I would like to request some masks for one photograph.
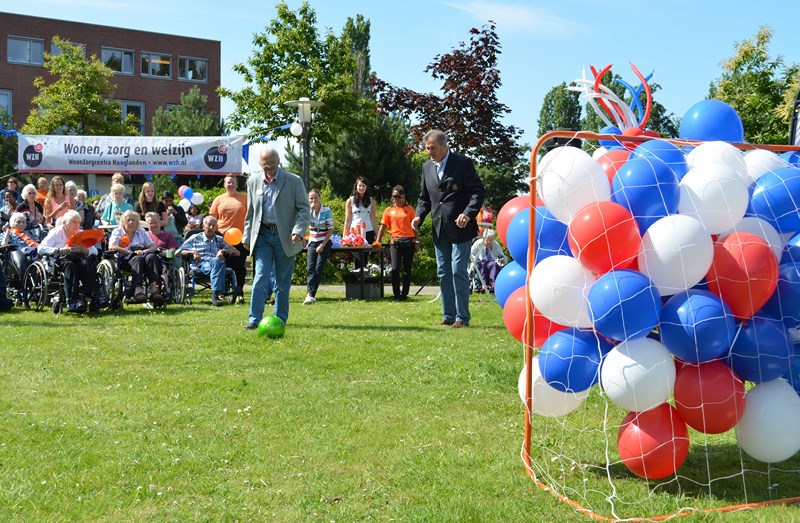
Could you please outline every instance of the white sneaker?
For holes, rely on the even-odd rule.
[[[307,304],[312,304],[316,301],[314,297],[310,296],[306,296],[306,297],[303,303],[304,305]]]

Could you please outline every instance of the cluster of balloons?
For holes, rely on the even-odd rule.
[[[192,205],[201,205],[204,201],[204,197],[201,193],[193,191],[189,186],[183,185],[178,188],[178,194],[181,199],[178,204],[187,212]]]
[[[792,331],[800,326],[800,168],[791,157],[757,149],[744,153],[728,142],[741,141],[741,121],[729,105],[708,99],[693,106],[681,122],[681,138],[711,140],[687,151],[660,139],[625,148],[614,142],[593,157],[575,146],[552,149],[539,161],[536,208],[531,210],[529,195],[508,201],[498,215],[498,234],[514,258],[498,275],[495,289],[508,331],[520,341],[527,317],[526,308],[529,299],[533,310],[532,343],[541,349],[531,364],[533,413],[560,417],[579,407],[596,383],[611,402],[630,412],[621,423],[617,440],[621,460],[636,475],[655,480],[675,473],[689,452],[689,428],[711,435],[734,429],[741,448],[754,459],[771,463],[789,459],[800,449],[800,345],[794,347]],[[536,213],[535,238],[528,238],[531,211]],[[534,248],[535,266],[528,267],[528,247]],[[526,369],[519,378],[523,399]],[[755,385],[745,393],[746,380]]]

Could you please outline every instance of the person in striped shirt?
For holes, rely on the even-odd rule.
[[[321,281],[324,265],[331,248],[331,238],[334,228],[333,214],[329,207],[322,205],[320,193],[317,189],[312,189],[308,194],[311,211],[311,217],[307,250],[307,295],[303,303],[311,304],[316,301],[315,296]]]
[[[240,255],[239,251],[227,244],[222,236],[216,234],[218,227],[218,220],[209,214],[203,220],[203,233],[191,236],[183,243],[175,254],[177,256],[187,254],[192,256],[190,266],[192,270],[196,270],[209,277],[212,291],[212,306],[222,306],[223,302],[221,298],[225,293],[225,275],[226,271],[225,254],[236,256]]]

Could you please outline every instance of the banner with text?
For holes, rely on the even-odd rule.
[[[120,172],[124,174],[183,174],[214,175],[241,174],[242,156],[243,136],[203,137],[163,137],[141,136],[131,137],[99,136],[25,135],[19,134],[18,169],[20,173],[111,173]]]

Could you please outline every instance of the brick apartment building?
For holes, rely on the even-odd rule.
[[[220,42],[210,40],[14,14],[0,12],[0,108],[5,109],[12,117],[15,127],[20,128],[30,112],[32,98],[38,93],[33,86],[34,78],[41,76],[47,79],[50,75],[43,67],[44,53],[59,53],[52,41],[54,35],[84,45],[88,56],[95,55],[116,72],[110,81],[117,86],[115,97],[122,103],[123,116],[129,113],[136,114],[142,123],[141,134],[151,135],[151,119],[157,108],[180,104],[180,95],[196,85],[208,99],[207,110],[220,114],[220,100],[215,90],[220,84]]]

